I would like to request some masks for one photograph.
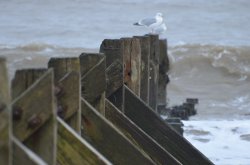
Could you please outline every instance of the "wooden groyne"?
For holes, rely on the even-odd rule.
[[[28,165],[32,164],[69,165],[90,164],[94,165],[105,164],[171,164],[175,165],[182,164],[214,164],[201,153],[159,116],[158,111],[166,106],[166,86],[169,80],[166,74],[169,68],[169,64],[167,56],[167,40],[160,40],[156,34],[129,38],[113,39],[105,39],[101,44],[99,53],[82,53],[79,57],[63,58],[50,58],[47,68],[17,70],[14,78],[9,86],[5,59],[0,57],[0,164]]]

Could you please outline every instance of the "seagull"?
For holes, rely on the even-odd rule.
[[[167,27],[165,23],[162,23],[162,24],[153,29],[154,34],[158,34],[159,35],[164,33],[167,29]]]
[[[155,28],[162,24],[163,22],[163,17],[162,13],[158,13],[154,16],[156,17],[150,18],[146,18],[142,19],[135,23],[134,24],[134,25],[141,26],[145,26],[150,28],[152,33],[154,33],[154,28]]]

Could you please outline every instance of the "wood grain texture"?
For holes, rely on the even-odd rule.
[[[109,67],[113,62],[117,60],[121,62],[122,64],[123,62],[123,55],[122,57],[123,51],[123,44],[122,40],[118,39],[106,39],[102,41],[100,48],[100,52],[105,54],[106,58],[106,67]]]
[[[123,165],[132,164],[154,164],[150,158],[145,155],[135,146],[116,128],[106,119],[98,112],[82,97],[82,123],[83,129],[82,136],[92,145],[114,164],[125,164]]]
[[[22,142],[38,155],[45,161],[50,164],[54,164],[56,159],[55,153],[56,137],[56,129],[55,116],[56,118],[54,91],[53,70],[50,69],[34,82],[28,89],[15,99],[12,103],[13,111],[13,115],[17,109],[21,109],[21,114],[19,118],[13,118],[13,132],[14,136]],[[25,72],[29,72],[27,69]]]
[[[12,100],[13,100],[19,96],[27,89],[38,79],[48,70],[45,68],[38,68],[36,69],[25,69],[17,70],[15,74],[15,76],[11,83],[12,95]]]
[[[12,151],[10,145],[11,132],[10,129],[11,122],[10,117],[10,106],[9,108],[10,98],[9,88],[8,77],[7,72],[6,61],[4,58],[0,58],[0,162],[7,165],[11,163],[11,153]]]
[[[57,104],[61,109],[62,107],[63,112],[61,112],[60,117],[62,117],[76,132],[80,133],[80,107],[80,73],[75,71],[72,71],[68,73],[57,82],[58,86],[60,86],[62,90],[62,93],[60,97],[57,97]]]
[[[123,86],[123,67],[122,63],[118,60],[115,60],[106,70],[107,82],[106,97],[108,97],[110,96],[115,92],[122,86]]]
[[[140,43],[141,51],[141,70],[140,91],[140,97],[145,103],[149,103],[149,69],[150,45],[150,38],[147,36],[137,36],[133,37],[139,39]]]
[[[167,151],[173,155],[177,160],[183,164],[200,164],[204,165],[209,164],[209,165],[214,164],[207,158],[188,142],[185,138],[181,136],[168,125],[164,122],[162,118],[156,114],[156,113],[153,109],[149,107],[135,95],[133,93],[128,87],[124,87],[125,93],[125,103],[124,107],[125,115],[127,116],[144,131],[155,140]]]
[[[23,164],[28,165],[46,165],[48,164],[37,155],[34,153],[28,148],[17,139],[15,138],[13,138],[13,165],[19,165]]]
[[[105,71],[106,67],[106,63],[105,56],[101,54],[96,55],[92,54],[86,54],[80,56],[81,64],[81,70],[86,70],[84,64],[88,61],[92,64],[87,64],[92,66],[84,75],[82,72],[81,83],[81,87],[82,97],[86,99],[91,105],[95,107],[95,109],[104,114],[105,109],[104,102],[105,104],[104,97],[105,99],[106,81],[106,75]]]
[[[78,57],[72,57],[68,58],[51,58],[48,63],[48,67],[49,67],[54,69],[55,83],[56,87],[59,88],[60,92],[57,96],[57,103],[58,115],[64,119],[74,130],[80,134],[80,127],[81,123],[80,118],[81,120],[80,113],[80,99],[81,95],[80,74],[80,61]]]
[[[124,38],[120,39],[123,41],[123,56],[124,74],[124,82],[136,95],[140,96],[140,85],[141,61],[141,51],[139,39],[133,38]]]
[[[123,132],[126,137],[130,139],[133,144],[137,146],[145,152],[153,160],[158,164],[160,164],[165,165],[163,164],[175,165],[180,164],[173,156],[164,149],[157,143],[148,135],[143,131],[127,117],[116,108],[111,102],[106,99],[106,104],[105,117],[115,125],[119,130]]]
[[[159,36],[157,35],[147,35],[150,39],[150,53],[149,70],[150,79],[149,84],[149,106],[156,111],[157,107],[158,88],[159,70]]]
[[[66,123],[58,117],[57,119],[58,125],[58,131],[57,152],[57,164],[60,165],[78,165],[82,164],[87,165],[99,165],[108,164],[106,165],[112,164],[95,149],[85,140],[79,135],[74,132],[71,128],[66,125]]]

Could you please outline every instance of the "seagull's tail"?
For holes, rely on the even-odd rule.
[[[137,22],[132,25],[140,26],[144,26],[142,25]]]

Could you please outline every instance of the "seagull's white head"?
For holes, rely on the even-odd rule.
[[[156,14],[156,17],[163,17],[163,14],[159,12]]]

